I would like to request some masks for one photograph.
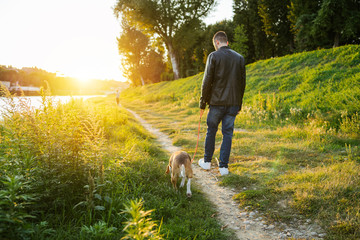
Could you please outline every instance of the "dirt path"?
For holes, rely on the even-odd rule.
[[[239,209],[237,203],[232,199],[233,195],[237,193],[234,189],[232,189],[218,185],[218,177],[219,173],[214,165],[210,171],[202,170],[197,164],[195,160],[193,164],[193,169],[195,177],[194,181],[202,190],[216,207],[217,211],[216,217],[221,221],[223,225],[222,228],[230,228],[235,232],[238,239],[243,240],[251,240],[292,239],[322,239],[322,234],[318,234],[319,230],[318,226],[309,222],[301,225],[295,224],[296,228],[287,226],[287,225],[278,223],[268,224],[258,211],[250,212],[245,209]],[[171,153],[182,148],[175,146],[172,145],[172,141],[168,136],[149,124],[136,113],[134,111],[127,109],[128,111],[132,113],[139,122],[150,132],[157,137],[157,139],[163,148]]]

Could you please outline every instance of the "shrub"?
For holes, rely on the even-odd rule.
[[[35,218],[33,215],[28,214],[30,205],[34,204],[36,199],[35,194],[31,194],[31,187],[29,186],[29,182],[26,181],[23,176],[16,175],[14,176],[4,176],[1,181],[0,200],[0,238],[7,238],[14,239],[25,238],[32,232],[30,223],[30,219]]]
[[[160,233],[160,227],[157,228],[157,224],[149,217],[153,210],[145,211],[143,209],[143,202],[140,200],[134,200],[136,201],[131,201],[127,204],[125,204],[125,209],[123,213],[130,215],[127,222],[124,228],[126,235],[121,239],[133,239],[138,240],[149,239],[149,240],[164,239]]]
[[[358,113],[357,112],[355,113],[349,117],[347,114],[347,112],[344,112],[341,116],[340,129],[341,133],[349,134],[351,136],[357,137],[355,136],[360,136],[360,117]]]
[[[37,193],[37,200],[33,199],[34,205],[31,211],[37,215],[41,213],[69,209],[81,200],[86,193],[84,186],[88,184],[89,175],[101,180],[103,172],[103,156],[102,151],[105,141],[101,119],[96,113],[96,110],[91,108],[79,100],[72,100],[69,104],[61,105],[55,102],[51,97],[43,93],[40,108],[35,110],[31,108],[30,103],[26,98],[19,98],[19,103],[15,102],[14,96],[9,95],[5,98],[7,108],[3,116],[1,150],[4,154],[0,159],[0,163],[3,167],[0,171],[5,177],[8,172],[24,177],[9,178],[8,181],[16,181],[31,188],[33,192]],[[5,194],[6,187],[1,194]]]

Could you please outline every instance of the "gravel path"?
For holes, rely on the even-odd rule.
[[[233,195],[237,193],[234,189],[232,189],[218,185],[218,179],[219,173],[216,166],[212,166],[211,170],[207,171],[200,168],[194,160],[193,169],[195,177],[193,182],[198,185],[214,205],[216,206],[217,212],[216,216],[223,224],[222,228],[229,228],[233,230],[239,240],[255,240],[288,239],[322,239],[326,234],[319,234],[320,228],[315,224],[311,224],[309,220],[300,226],[295,223],[296,227],[290,227],[282,223],[268,224],[258,211],[251,212],[244,209],[239,209],[238,204],[232,199]],[[165,150],[171,153],[181,149],[182,148],[172,145],[172,140],[165,134],[153,127],[132,110],[127,109],[147,130],[157,137],[157,140]]]

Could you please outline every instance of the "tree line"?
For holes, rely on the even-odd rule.
[[[125,87],[124,83],[113,80],[96,80],[96,79],[85,82],[82,82],[75,78],[58,76],[54,73],[48,72],[44,70],[40,69],[36,67],[30,68],[26,68],[18,69],[11,66],[0,66],[0,81],[9,82],[11,86],[30,86],[42,88],[47,89],[49,88],[53,94],[57,95],[88,94],[101,94],[112,89]]]
[[[180,78],[189,76],[203,71],[208,53],[213,52],[212,38],[215,31],[224,30],[228,35],[230,47],[242,54],[248,63],[263,59],[322,48],[338,47],[345,44],[360,44],[360,1],[356,0],[286,0],[282,1],[272,0],[234,0],[233,5],[234,16],[232,20],[223,21],[207,26],[202,19],[211,11],[216,4],[216,0],[148,0],[144,1],[130,0],[117,0],[114,12],[121,22],[122,30],[118,39],[119,52],[123,58],[123,71],[133,85],[141,85]]]

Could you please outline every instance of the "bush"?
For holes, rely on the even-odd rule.
[[[164,239],[160,233],[160,228],[161,227],[157,228],[157,224],[149,217],[153,210],[145,211],[143,209],[143,202],[140,200],[134,200],[136,201],[131,201],[127,204],[125,204],[125,209],[123,213],[130,215],[127,222],[124,228],[126,235],[121,239],[134,239],[139,240],[146,239],[153,240],[160,239],[158,240]]]
[[[84,187],[88,182],[89,173],[96,176],[101,175],[102,161],[101,149],[105,141],[102,128],[99,117],[94,110],[92,111],[84,104],[79,101],[72,100],[68,105],[57,105],[51,98],[43,95],[41,109],[32,112],[28,102],[23,102],[20,109],[8,108],[4,120],[3,129],[5,136],[2,142],[5,147],[5,160],[9,161],[10,165],[16,166],[17,172],[28,175],[32,186],[35,192],[41,193],[40,200],[43,209],[51,209],[64,205],[68,202],[73,205],[84,193]],[[7,98],[8,106],[18,106],[13,103],[13,98]],[[18,161],[25,158],[29,161]]]

